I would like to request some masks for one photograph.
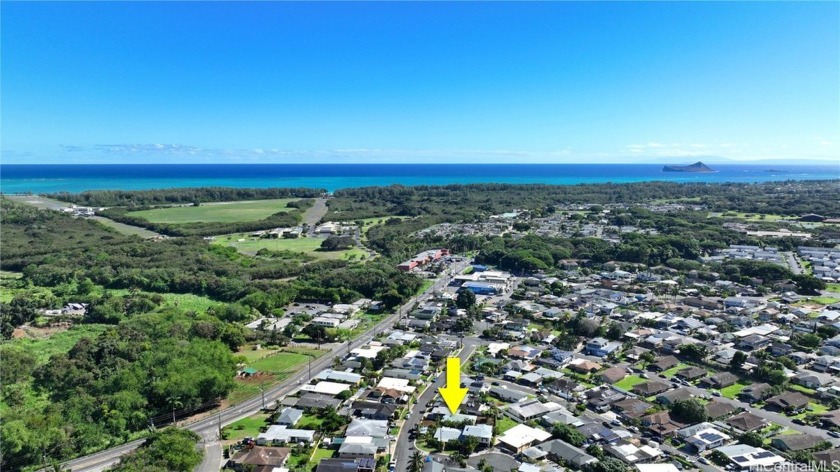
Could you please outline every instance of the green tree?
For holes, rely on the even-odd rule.
[[[755,447],[763,447],[764,438],[756,432],[748,432],[739,436],[738,439],[741,442],[747,445]]]
[[[746,361],[748,357],[744,352],[740,351],[736,351],[731,360],[730,361],[730,366],[735,369],[740,369]]]
[[[472,291],[468,289],[463,289],[458,292],[456,299],[456,307],[463,309],[467,309],[475,305],[477,301],[476,295]]]
[[[704,405],[695,399],[687,399],[685,400],[679,400],[673,403],[671,409],[671,414],[685,423],[690,424],[700,423],[708,420]]]
[[[415,451],[409,458],[409,466],[408,468],[409,472],[421,472],[423,463],[423,458],[419,451]]]
[[[693,343],[691,344],[684,344],[679,347],[680,354],[691,360],[698,362],[702,362],[708,355],[708,348],[705,344],[699,343]]]
[[[153,432],[139,449],[123,457],[119,463],[110,470],[116,472],[166,471],[177,472],[191,472],[201,462],[203,454],[196,449],[196,444],[200,437],[192,431],[174,428],[168,428]]]

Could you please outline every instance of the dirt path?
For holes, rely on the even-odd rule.
[[[34,195],[18,195],[6,197],[17,202],[32,205],[40,209],[46,209],[60,211],[65,208],[72,207],[69,203],[40,196]],[[95,216],[89,218],[114,229],[121,233],[129,235],[136,235],[145,238],[152,238],[161,236],[160,234],[141,227],[124,224],[101,216]]]

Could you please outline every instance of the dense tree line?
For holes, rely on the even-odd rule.
[[[201,462],[203,453],[196,449],[195,444],[201,438],[195,433],[188,430],[169,428],[152,433],[140,448],[122,458],[118,464],[109,470],[113,472],[192,472]]]
[[[206,408],[227,395],[233,386],[235,363],[230,347],[220,340],[224,330],[207,329],[224,324],[212,316],[184,314],[174,308],[148,313],[140,313],[107,330],[95,339],[82,338],[66,353],[54,355],[46,364],[37,366],[31,354],[4,346],[3,384],[0,393],[6,409],[0,432],[0,450],[3,470],[18,470],[27,465],[40,463],[44,456],[60,460],[121,443],[151,426],[168,423],[172,411]],[[47,402],[27,403],[24,392],[46,395]]]
[[[369,187],[337,190],[328,202],[330,211],[326,219],[343,220],[394,215],[415,216],[427,214],[449,215],[453,219],[472,218],[509,211],[515,208],[543,208],[563,204],[605,204],[616,203],[629,204],[661,199],[667,200],[689,198],[714,210],[727,210],[792,215],[815,213],[836,217],[840,216],[840,204],[835,197],[840,189],[840,181],[832,181],[741,183],[686,183],[652,182],[620,184],[584,184],[565,186],[540,185],[488,184],[407,187],[398,185],[386,187]]]
[[[195,203],[290,198],[314,198],[322,196],[327,192],[323,189],[299,188],[259,188],[200,187],[202,188],[180,188],[126,191],[122,190],[105,190],[89,191],[78,193],[62,192],[47,195],[48,197],[82,206],[101,207],[123,206],[131,208],[155,205],[186,203]]]

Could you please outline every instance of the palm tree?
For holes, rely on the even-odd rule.
[[[419,472],[422,468],[423,458],[419,451],[415,451],[409,458],[409,472]]]

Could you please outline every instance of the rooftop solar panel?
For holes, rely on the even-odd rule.
[[[732,458],[733,461],[740,463],[748,462],[750,460],[742,456],[737,456]]]

